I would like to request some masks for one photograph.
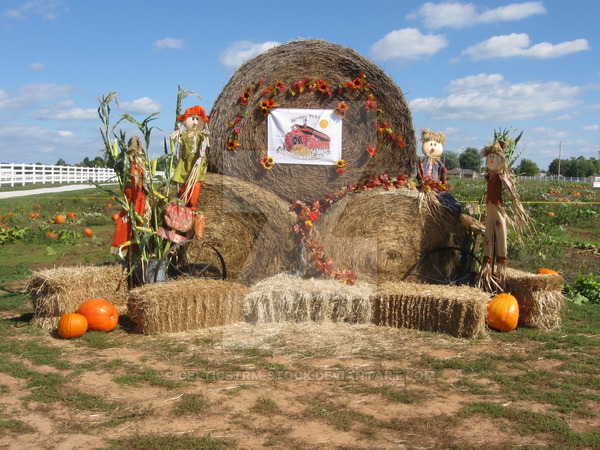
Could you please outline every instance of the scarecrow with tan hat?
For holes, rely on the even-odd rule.
[[[505,152],[507,142],[497,138],[492,145],[483,148],[481,155],[486,158],[486,172],[485,177],[487,181],[486,196],[485,200],[487,213],[485,225],[484,252],[479,286],[492,292],[497,288],[502,289],[505,281],[508,260],[507,251],[507,222],[511,223],[520,232],[528,226],[529,221],[528,216],[521,203],[517,192],[512,180],[512,175]],[[509,217],[503,205],[503,190],[507,191],[510,196],[514,219]],[[494,252],[496,265],[494,270]]]

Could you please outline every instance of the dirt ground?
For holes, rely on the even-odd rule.
[[[224,327],[158,336],[144,336],[117,330],[109,337],[114,345],[101,349],[91,349],[78,340],[63,340],[51,335],[41,337],[43,344],[59,348],[71,368],[60,373],[69,381],[61,386],[62,401],[48,403],[22,402],[32,391],[28,380],[0,373],[0,383],[10,395],[1,395],[0,410],[27,425],[24,430],[0,434],[0,448],[80,449],[107,448],[109,440],[151,435],[168,435],[174,439],[186,436],[208,436],[236,448],[429,448],[465,447],[543,446],[555,443],[556,436],[543,434],[519,435],[513,422],[488,415],[461,416],[459,412],[465,405],[484,401],[510,408],[544,412],[549,408],[547,404],[514,400],[499,391],[491,379],[473,374],[471,381],[486,391],[478,395],[461,383],[465,371],[449,368],[437,371],[431,361],[458,360],[493,353],[513,355],[517,361],[542,344],[534,342],[499,342],[488,335],[469,340],[411,330],[362,325],[304,323],[300,324],[256,325],[241,323]],[[102,397],[111,407],[84,409],[74,408],[68,404],[74,393],[84,393]],[[597,427],[598,403],[593,403],[589,418],[571,417],[568,424],[577,432],[593,432]],[[551,370],[561,364],[561,360],[541,359],[531,363],[533,368]],[[124,383],[125,376],[146,369],[144,379],[136,383]],[[196,406],[181,412],[181,401],[186,398],[196,399]],[[54,367],[34,365],[39,373],[58,371]],[[160,375],[162,382],[153,382],[148,369]]]

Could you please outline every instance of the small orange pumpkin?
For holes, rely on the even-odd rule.
[[[537,270],[537,274],[547,274],[558,275],[560,274],[556,271],[550,269],[544,268],[540,268]]]
[[[60,214],[58,215],[56,215],[54,221],[58,224],[65,224],[66,222],[66,218],[64,215]]]
[[[487,313],[487,322],[490,327],[506,332],[514,330],[517,327],[519,315],[519,307],[517,299],[513,295],[506,293],[502,293],[493,297],[488,304]]]
[[[59,320],[57,332],[62,338],[69,339],[79,337],[86,333],[88,328],[88,324],[87,319],[83,315],[76,313],[66,313],[61,316]]]
[[[72,212],[68,212],[67,215],[67,219],[75,219],[76,217],[76,213]]]
[[[113,304],[103,299],[89,299],[82,303],[76,312],[85,316],[88,322],[88,329],[92,331],[103,331],[107,332],[112,330],[117,326],[119,317],[117,310]]]
[[[28,216],[33,219],[34,218],[36,218],[36,213],[34,212],[30,212],[29,211]]]
[[[93,234],[93,230],[89,228],[85,228],[82,232],[84,236],[89,237],[91,237]]]

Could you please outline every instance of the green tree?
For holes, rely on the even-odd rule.
[[[68,166],[68,164],[66,163],[64,159],[60,158],[55,164],[55,165],[60,166]]]
[[[451,151],[447,151],[449,152],[444,151],[442,158],[447,169],[447,170],[451,170],[460,167],[460,162],[457,153]]]
[[[462,169],[469,169],[478,172],[482,169],[481,168],[482,158],[479,151],[475,148],[469,147],[461,154],[460,154],[458,158]]]
[[[556,158],[549,165],[547,173],[550,175],[558,175],[559,160],[560,159]]]
[[[540,171],[536,163],[531,160],[527,159],[522,159],[519,164],[516,171],[518,175],[529,176],[533,176],[538,175]]]

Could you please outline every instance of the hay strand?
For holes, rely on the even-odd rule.
[[[373,322],[378,325],[409,328],[437,332],[444,332],[456,337],[471,338],[476,336],[486,329],[485,323],[489,294],[478,289],[465,286],[445,286],[410,283],[387,283],[379,287],[373,306]]]
[[[564,297],[562,293],[564,280],[560,275],[542,274],[533,274],[507,267],[505,282],[505,291],[516,297],[519,304],[519,326],[551,330],[559,327],[561,323],[561,317],[564,304]]]
[[[215,102],[211,112],[211,130],[213,138],[208,156],[210,171],[249,181],[275,193],[289,201],[300,200],[316,200],[354,181],[365,181],[375,175],[386,173],[393,175],[412,173],[416,165],[416,143],[410,111],[401,90],[381,68],[351,49],[321,40],[291,41],[270,49],[243,64],[234,74]],[[271,170],[265,170],[258,161],[267,154],[267,117],[261,114],[259,104],[267,98],[260,91],[281,81],[287,88],[273,97],[281,108],[321,109],[335,109],[339,102],[345,101],[349,108],[343,121],[342,142],[342,157],[348,164],[346,171],[337,175],[335,165],[278,164]],[[290,85],[306,78],[326,80],[331,88],[331,95],[307,88],[304,93],[293,95],[289,92]],[[369,94],[374,96],[377,106],[382,112],[382,120],[393,130],[394,138],[385,133],[375,131],[376,112],[365,110],[365,100]],[[243,120],[234,124],[240,127],[239,140],[241,147],[234,151],[227,149],[227,141],[232,132],[232,121],[244,111]],[[358,78],[362,72],[365,82],[370,84],[369,90],[345,90],[340,95],[337,87]],[[242,110],[239,96],[251,86],[256,86],[262,78],[264,82]],[[370,158],[366,150],[370,145],[377,149],[377,154]],[[404,147],[399,147],[395,136],[402,136]]]
[[[128,300],[130,319],[134,323],[136,331],[145,334],[155,334],[186,331],[234,323],[242,320],[242,309],[243,299],[249,292],[248,288],[240,284],[219,280],[191,278],[142,286],[131,291]]]
[[[252,286],[252,291],[246,298],[244,304],[244,320],[254,323],[304,322],[309,321],[320,322],[324,321],[356,323],[369,323],[371,318],[371,304],[370,300],[373,289],[368,285],[346,285],[334,280],[304,279],[298,276],[286,274],[280,274],[264,280]]]

